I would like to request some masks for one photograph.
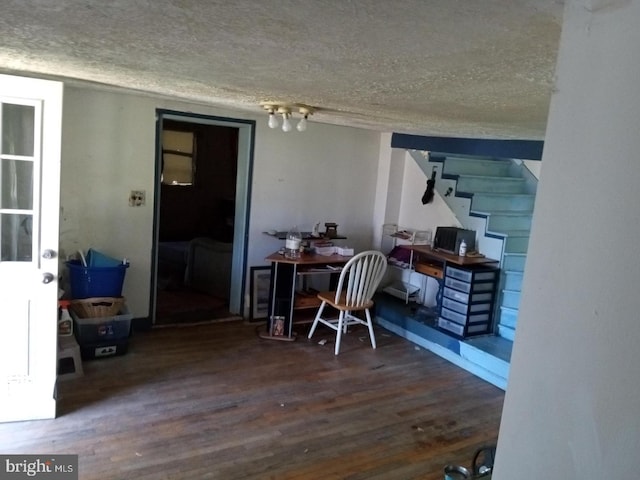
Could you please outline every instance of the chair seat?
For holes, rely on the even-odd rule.
[[[318,292],[317,297],[322,301],[308,335],[309,340],[313,335],[318,324],[322,324],[336,331],[335,356],[339,353],[342,334],[347,332],[347,327],[351,325],[360,324],[367,327],[369,333],[372,349],[376,348],[375,336],[371,316],[369,309],[374,305],[372,298],[386,270],[387,262],[385,255],[380,251],[370,250],[355,255],[343,268],[338,279],[336,291]],[[322,317],[326,306],[330,306],[339,311],[338,319]],[[351,313],[355,311],[363,311],[366,319],[359,318]]]
[[[343,311],[359,311],[371,308],[374,304],[373,300],[366,300],[363,304],[359,305],[347,305],[346,297],[345,293],[341,294],[339,299],[339,303],[335,302],[336,291],[326,291],[324,292],[320,292],[316,295],[319,299],[325,302],[334,308]]]

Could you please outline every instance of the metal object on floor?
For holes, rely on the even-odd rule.
[[[471,470],[459,465],[446,465],[444,469],[444,480],[448,480],[483,479],[487,480],[491,479],[495,456],[496,448],[494,445],[479,447],[474,454],[472,461],[472,466]]]

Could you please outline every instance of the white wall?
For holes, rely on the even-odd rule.
[[[265,264],[264,257],[280,247],[280,242],[260,233],[273,228],[285,230],[295,224],[305,230],[318,221],[339,223],[338,232],[349,236],[347,243],[357,249],[368,248],[373,240],[373,219],[380,140],[380,133],[351,128],[332,126],[311,122],[305,133],[271,130],[266,127],[266,116],[257,108],[257,115],[139,95],[66,86],[64,100],[61,187],[61,253],[63,257],[78,250],[93,247],[117,257],[127,257],[132,262],[125,279],[124,294],[135,317],[147,317],[150,291],[155,155],[155,113],[157,108],[257,121],[254,159],[247,267]],[[128,207],[128,197],[131,189],[146,190],[147,202],[144,207]]]
[[[543,160],[544,168],[540,180],[521,305],[500,432],[494,479],[616,479],[637,478],[640,446],[640,257],[637,252],[640,227],[638,212],[640,176],[638,125],[640,121],[640,99],[637,80],[640,76],[640,1],[620,1],[568,0],[566,9],[556,76],[556,91],[552,100]]]
[[[397,224],[399,228],[419,230],[431,230],[433,235],[437,226],[460,225],[457,219],[437,192],[434,192],[434,200],[430,203],[423,206],[421,199],[426,189],[427,176],[420,168],[417,163],[405,149],[384,148],[391,143],[389,138],[381,149],[381,156],[378,183],[379,195],[384,195],[384,201],[377,202],[377,210],[374,216],[379,223],[376,227],[381,234],[383,223]],[[401,272],[390,268],[387,275],[387,283],[400,279],[426,290],[421,297],[426,305],[436,305],[435,297],[438,290],[438,285],[436,280],[417,273]],[[377,239],[375,245],[383,245],[383,251],[390,243],[381,239]]]
[[[399,225],[424,230],[431,230],[434,235],[437,226],[462,226],[440,195],[434,191],[434,197],[432,203],[422,204],[421,200],[427,185],[427,176],[408,152],[404,151],[404,173],[402,187],[399,192],[401,199],[400,215],[398,221]]]
[[[320,230],[324,231],[324,222],[338,223],[338,233],[349,238],[341,243],[359,250],[371,247],[373,240],[373,221],[380,142],[380,133],[357,129],[311,123],[305,133],[293,132],[286,134],[279,130],[270,130],[261,116],[257,127],[251,216],[249,257],[251,265],[264,264],[263,258],[284,244],[261,233],[271,229],[286,230],[295,225],[301,230],[310,231],[315,223],[320,222]]]
[[[146,316],[148,312],[152,237],[155,150],[155,102],[148,98],[65,87],[64,99],[61,178],[60,258],[91,247],[116,257],[127,257],[132,263],[125,276],[124,294],[134,316]],[[146,206],[134,208],[128,206],[129,192],[133,189],[146,191]]]
[[[542,166],[542,162],[541,161],[529,160],[524,160],[523,162],[526,168],[539,180]]]

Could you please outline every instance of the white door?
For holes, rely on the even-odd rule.
[[[4,75],[0,75],[0,365],[0,421],[11,421],[54,418],[56,411],[55,397],[57,332],[59,192],[62,106],[62,83]]]

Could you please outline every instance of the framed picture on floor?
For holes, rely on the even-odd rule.
[[[250,312],[250,321],[257,321],[268,317],[269,294],[270,286],[271,266],[254,266],[250,268],[251,277],[250,280],[250,286],[251,294],[250,299],[251,303]]]

